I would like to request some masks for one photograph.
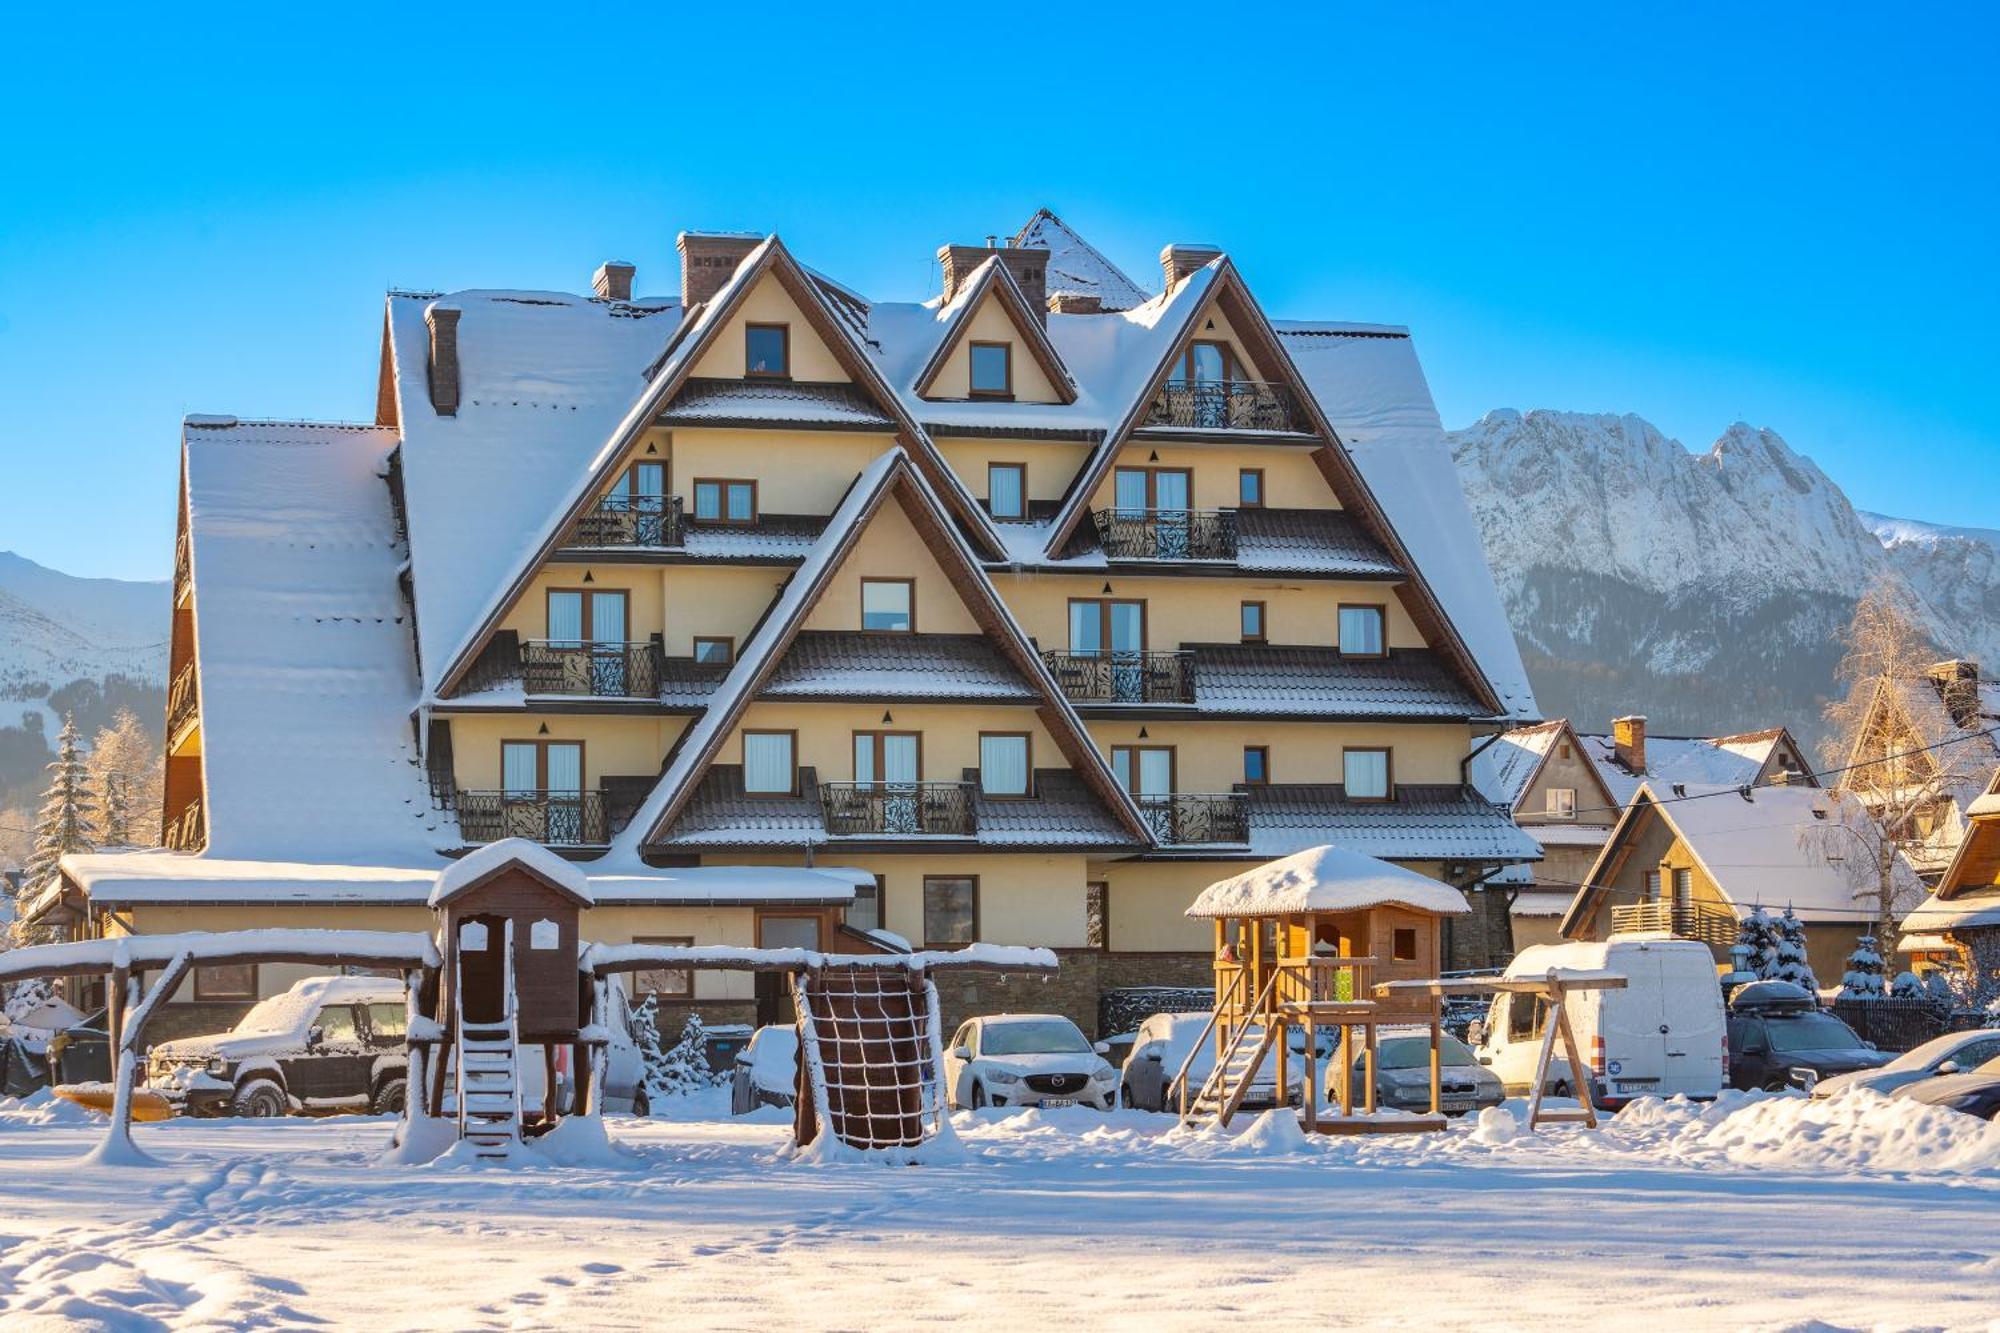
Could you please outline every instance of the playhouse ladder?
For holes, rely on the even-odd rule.
[[[503,949],[504,1021],[494,1024],[467,1024],[463,1018],[462,986],[454,985],[458,1040],[455,1059],[458,1125],[460,1138],[473,1142],[475,1157],[505,1158],[521,1140],[521,1106],[518,1052],[518,1007],[513,974],[513,922],[506,922]]]
[[[1247,1011],[1240,1013],[1221,1056],[1188,1107],[1182,1123],[1198,1128],[1212,1122],[1226,1127],[1243,1102],[1263,1062],[1278,1040],[1283,1040],[1285,1025],[1269,1004],[1279,975],[1275,970]],[[1233,996],[1218,1000],[1218,1014],[1233,1003]],[[1276,1093],[1279,1104],[1283,1106],[1286,1094],[1282,1088]]]

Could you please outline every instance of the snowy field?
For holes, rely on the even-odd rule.
[[[77,1166],[101,1123],[64,1104],[0,1102],[0,1326],[35,1327],[459,1327],[894,1328],[941,1323],[1214,1328],[1220,1316],[1300,1326],[1548,1327],[1571,1321],[1609,1328],[2000,1327],[2000,1126],[1867,1094],[1824,1105],[1789,1096],[1732,1099],[1713,1108],[1642,1102],[1597,1132],[1567,1127],[1529,1138],[1503,1109],[1445,1135],[1306,1141],[1289,1121],[1240,1119],[1232,1134],[1183,1135],[1167,1116],[1075,1110],[961,1114],[950,1160],[925,1167],[791,1161],[782,1112],[729,1120],[719,1092],[679,1103],[668,1118],[610,1121],[618,1162],[589,1168],[380,1167],[388,1120],[178,1121],[134,1130],[167,1165],[153,1170]]]

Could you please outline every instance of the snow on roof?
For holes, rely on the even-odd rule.
[[[373,859],[411,865],[435,850],[437,821],[418,764],[409,719],[417,697],[408,608],[397,581],[404,556],[383,471],[394,433],[376,427],[245,421],[225,425],[189,425],[184,431],[208,854],[216,858]]]
[[[1236,917],[1361,910],[1384,905],[1398,905],[1442,915],[1464,914],[1470,910],[1461,892],[1406,868],[1327,844],[1302,851],[1206,887],[1184,913],[1191,917]]]
[[[402,462],[421,653],[428,690],[434,687],[506,573],[533,550],[558,497],[568,493],[647,386],[646,373],[682,324],[678,302],[615,303],[562,293],[474,290],[451,294],[449,300],[462,311],[457,330],[462,398],[456,416],[439,416],[430,402],[426,296],[399,293],[389,296],[389,327],[403,434]]]
[[[1574,900],[1574,892],[1567,891],[1522,890],[1513,897],[1510,914],[1517,917],[1546,918],[1562,917]]]
[[[1489,801],[1510,809],[1521,799],[1547,755],[1566,728],[1561,719],[1527,727],[1517,728],[1501,734],[1474,754],[1469,765],[1469,775],[1474,785]]]
[[[428,905],[433,908],[440,907],[510,865],[519,865],[586,906],[592,905],[592,893],[585,869],[541,845],[523,838],[511,837],[491,842],[468,853],[439,872],[428,898]]]
[[[1635,774],[1617,759],[1615,742],[1609,735],[1585,733],[1578,737],[1585,753],[1619,804],[1628,804],[1641,785],[1649,780],[1664,792],[1673,785],[1741,786],[1755,784],[1782,730],[1747,737],[1705,738],[1647,736],[1645,744],[1647,771]]]
[[[1285,348],[1448,617],[1513,720],[1537,721],[1539,710],[1460,483],[1435,405],[1412,343],[1407,337],[1324,331],[1324,326],[1273,320]]]
[[[1049,250],[1045,289],[1051,295],[1060,294],[1096,295],[1105,311],[1125,310],[1146,303],[1151,295],[1048,209],[1040,209],[1013,239],[1016,246]]]

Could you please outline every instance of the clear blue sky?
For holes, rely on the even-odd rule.
[[[1958,524],[2000,522],[2000,284],[1995,272],[1999,13],[1991,6],[1736,5],[1522,11],[1516,5],[1143,8],[1086,19],[1081,5],[958,12],[824,7],[510,5],[498,1],[454,12],[426,6],[219,9],[34,6],[14,12],[0,65],[0,546],[76,573],[162,577],[169,569],[178,419],[187,411],[365,420],[372,412],[382,293],[386,287],[582,287],[600,259],[633,259],[643,294],[674,290],[673,235],[682,227],[778,229],[807,261],[874,295],[913,299],[935,290],[935,246],[1011,229],[1049,204],[1145,281],[1165,240],[1213,240],[1229,249],[1272,314],[1411,324],[1449,426],[1501,405],[1637,412],[1701,449],[1736,418],[1775,428],[1819,461],[1861,507]]]

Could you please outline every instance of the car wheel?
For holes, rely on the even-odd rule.
[[[983,1085],[975,1082],[972,1089],[971,1105],[975,1110],[990,1107],[990,1102],[987,1092]]]
[[[638,1117],[644,1118],[651,1116],[650,1101],[646,1090],[643,1084],[636,1089],[633,1099],[632,1113]]]
[[[1136,1109],[1136,1101],[1131,1087],[1127,1084],[1120,1085],[1117,1101],[1118,1106],[1125,1109]]]
[[[239,1085],[233,1103],[233,1109],[236,1116],[248,1118],[274,1118],[286,1115],[290,1106],[283,1090],[275,1081],[264,1078],[253,1078]]]
[[[384,1080],[378,1087],[371,1102],[372,1113],[379,1115],[400,1115],[405,1108],[407,1095],[407,1079],[403,1076],[397,1076]]]

